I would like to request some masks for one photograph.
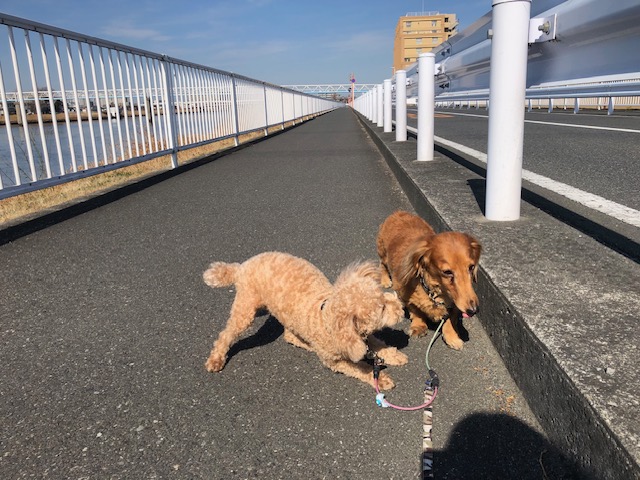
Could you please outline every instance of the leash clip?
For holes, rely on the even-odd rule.
[[[429,369],[429,377],[425,382],[426,387],[425,390],[432,390],[437,387],[439,387],[439,378],[435,370],[431,369]]]
[[[371,350],[367,350],[366,357],[368,359],[373,359],[373,376],[376,381],[379,377],[380,372],[384,364],[384,360],[382,357],[378,356],[377,352]]]
[[[366,358],[374,361],[374,364],[384,365],[384,360],[382,357],[378,356],[377,352],[373,351],[374,350],[367,349],[367,351],[365,357]]]

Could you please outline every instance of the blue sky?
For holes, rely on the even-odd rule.
[[[410,12],[433,11],[458,14],[460,32],[491,9],[491,0],[451,0],[447,1],[409,0],[176,0],[171,1],[161,0],[1,0],[0,12],[108,40],[281,85],[327,83],[347,83],[352,71],[358,83],[378,83],[391,76],[394,32],[398,18]]]

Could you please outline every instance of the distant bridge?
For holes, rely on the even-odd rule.
[[[350,95],[350,89],[353,85],[355,89],[354,91],[356,96],[367,92],[374,88],[377,84],[356,84],[347,83],[343,84],[324,84],[302,85],[283,85],[284,88],[287,88],[308,94],[328,97],[334,95]]]

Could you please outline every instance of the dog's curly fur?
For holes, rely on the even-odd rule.
[[[381,263],[381,275],[382,285],[386,288],[393,287],[409,310],[411,325],[409,331],[411,336],[424,336],[428,329],[426,321],[439,321],[449,312],[450,316],[443,326],[443,337],[447,345],[456,350],[462,349],[463,342],[458,333],[461,314],[467,317],[473,316],[479,310],[479,302],[472,284],[477,278],[478,264],[482,248],[480,243],[470,235],[459,232],[445,232],[437,234],[429,224],[421,218],[408,212],[398,211],[392,214],[381,224],[377,239],[377,248]]]
[[[258,310],[265,308],[284,326],[284,339],[294,345],[316,353],[324,365],[332,370],[356,378],[373,386],[372,366],[363,360],[367,352],[367,344],[390,365],[403,365],[407,363],[407,356],[372,335],[376,331],[395,324],[403,318],[403,306],[395,293],[381,289],[378,264],[371,262],[355,263],[346,268],[332,285],[322,272],[306,260],[282,252],[265,252],[240,263],[213,262],[203,275],[204,282],[213,288],[235,284],[236,294],[226,326],[218,336],[205,366],[209,372],[219,371],[224,367],[230,347],[251,324]],[[392,389],[395,384],[385,372],[380,372],[379,388]]]

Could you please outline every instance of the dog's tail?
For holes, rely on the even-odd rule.
[[[213,288],[227,286],[234,284],[236,280],[236,273],[240,267],[240,263],[213,262],[203,274],[203,279],[206,284]]]

